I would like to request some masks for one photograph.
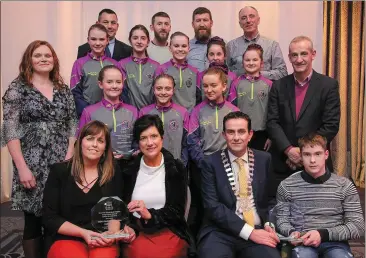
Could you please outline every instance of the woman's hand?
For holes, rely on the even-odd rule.
[[[71,159],[73,156],[73,152],[67,152],[66,156],[65,157],[65,161]]]
[[[141,151],[139,149],[137,150],[134,152],[133,152],[132,156],[134,157],[138,155]]]
[[[133,200],[135,201],[131,201],[127,206],[130,212],[137,212],[144,220],[148,220],[151,219],[151,215],[149,211],[147,209],[143,200]]]
[[[135,231],[131,228],[129,226],[125,225],[123,230],[120,230],[122,231],[116,233],[116,234],[121,233],[126,233],[130,235],[128,237],[124,237],[116,238],[116,241],[120,241],[126,243],[131,243],[136,237]]]
[[[18,171],[20,182],[26,189],[31,189],[36,187],[36,180],[33,174],[27,166],[21,169],[18,169]]]
[[[82,229],[81,234],[81,236],[87,244],[89,246],[93,246],[97,244],[95,239],[92,239],[92,237],[101,237],[101,234],[90,230],[84,229]]]
[[[113,152],[113,154],[114,158],[118,160],[119,159],[123,158],[123,154],[118,154],[117,152]]]
[[[105,238],[103,234],[99,233],[89,230],[83,229],[81,234],[86,243],[92,248],[97,247],[104,247],[113,245],[115,243],[115,239],[109,239]]]

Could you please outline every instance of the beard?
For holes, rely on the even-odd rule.
[[[195,38],[199,41],[203,42],[207,42],[208,40],[211,36],[211,28],[197,28],[199,29],[195,29]],[[200,32],[200,30],[201,30],[203,29],[206,31],[204,32]]]
[[[160,36],[159,32],[154,31],[154,36],[157,41],[162,42],[167,42],[169,35],[169,33],[168,32],[164,32],[166,33],[166,36]],[[161,30],[160,33],[162,32]]]

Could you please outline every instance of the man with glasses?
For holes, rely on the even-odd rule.
[[[287,70],[279,44],[275,41],[265,37],[259,34],[258,27],[260,20],[258,12],[255,7],[250,6],[242,8],[239,12],[239,23],[241,28],[243,29],[244,35],[228,42],[227,47],[227,64],[230,70],[239,76],[245,73],[242,63],[243,54],[249,45],[255,43],[261,45],[264,51],[263,56],[264,65],[261,74],[265,77],[271,80],[277,80],[287,75]]]
[[[106,27],[108,33],[109,39],[109,43],[106,48],[105,52],[106,56],[110,57],[117,61],[119,61],[124,58],[131,56],[132,51],[132,47],[120,41],[115,38],[119,26],[118,19],[116,14],[113,10],[109,9],[104,9],[100,11],[98,17],[98,21],[95,23],[99,23]],[[84,56],[91,50],[89,45],[90,44],[86,43],[78,47],[77,59]]]
[[[338,81],[334,79],[318,73],[312,69],[312,63],[316,56],[316,51],[313,47],[312,40],[305,36],[298,36],[293,39],[289,46],[289,52],[288,56],[294,70],[293,74],[287,76],[274,82],[269,94],[267,124],[267,131],[272,142],[271,151],[274,170],[272,182],[271,199],[275,198],[277,187],[281,181],[296,171],[301,170],[303,166],[298,145],[298,139],[310,133],[316,133],[326,138],[328,143],[327,148],[329,151],[329,144],[339,131],[340,111],[340,101]],[[329,155],[327,162],[327,166],[330,171],[333,171],[332,162]]]

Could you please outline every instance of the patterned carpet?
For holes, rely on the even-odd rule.
[[[0,247],[0,258],[21,258],[25,256],[22,249],[22,232],[24,225],[23,216],[22,212],[16,211],[11,211],[9,202],[0,205],[1,224]],[[355,258],[365,258],[365,242],[364,238],[358,241],[350,241],[351,248]],[[365,193],[364,189],[359,189],[363,211],[365,208]]]

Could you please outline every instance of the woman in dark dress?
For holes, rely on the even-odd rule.
[[[77,140],[73,158],[67,161],[55,164],[51,167],[49,176],[45,187],[43,203],[44,209],[43,222],[47,233],[46,236],[50,241],[51,246],[47,255],[48,258],[66,258],[70,257],[87,258],[114,258],[119,256],[119,251],[115,239],[108,239],[96,231],[91,222],[91,210],[98,202],[103,197],[109,197],[116,196],[122,199],[122,179],[119,167],[114,164],[110,140],[109,128],[102,122],[94,120],[86,124],[82,129]],[[123,230],[130,232],[130,237],[123,239],[116,239],[126,242],[132,241],[135,237],[134,231],[126,225]],[[118,227],[113,233],[120,231],[120,224]]]
[[[19,68],[19,75],[11,83],[3,97],[3,122],[1,140],[3,146],[7,146],[13,161],[12,209],[23,211],[25,220],[23,236],[23,248],[26,258],[41,257],[42,243],[42,196],[45,183],[49,173],[49,165],[66,159],[71,156],[77,122],[74,100],[68,86],[64,84],[60,74],[58,57],[49,42],[37,40],[29,44],[23,55]]]

